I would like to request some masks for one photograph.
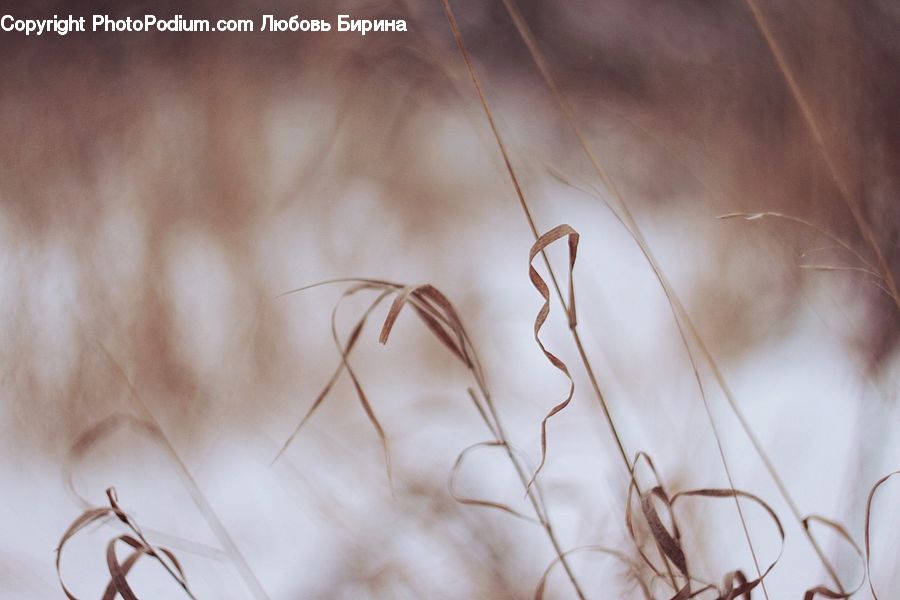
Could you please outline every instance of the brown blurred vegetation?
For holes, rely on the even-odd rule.
[[[275,299],[283,291],[320,280],[353,275],[433,282],[448,291],[499,364],[508,351],[490,346],[497,331],[521,325],[523,345],[538,300],[531,295],[508,317],[505,296],[525,291],[529,239],[438,3],[409,2],[309,2],[299,8],[306,17],[406,17],[408,34],[89,34],[34,38],[0,35],[0,228],[5,450],[14,460],[61,459],[77,433],[111,413],[129,411],[129,383],[141,394],[182,449],[203,451],[207,439],[255,427],[285,437],[337,360],[326,324],[334,297],[315,291],[310,300]],[[816,251],[809,263],[847,266],[853,260],[820,234],[797,223],[717,221],[721,213],[777,211],[815,223],[866,256],[868,251],[743,1],[578,0],[561,3],[521,2],[522,10],[602,157],[671,269],[689,308],[717,354],[735,363],[790,330],[799,307],[822,291],[845,317],[830,324],[851,348],[861,371],[891,381],[900,326],[895,304],[858,272],[804,272],[802,252]],[[890,1],[763,2],[821,122],[826,139],[896,276],[900,278],[900,10]],[[550,166],[581,186],[596,185],[500,3],[453,3],[542,222],[611,221],[600,198],[575,192],[550,176]],[[470,516],[424,476],[396,492],[418,521],[450,530],[437,536],[486,598],[524,597],[542,564],[528,551],[517,557],[516,536],[492,515]],[[412,372],[385,411],[392,415],[411,398],[440,417],[450,394],[440,385],[459,376],[426,336],[410,330],[391,362],[377,354],[364,359],[371,379]],[[295,14],[297,4],[230,2],[54,2],[45,0],[7,9],[20,17],[96,13],[239,18]],[[351,596],[356,586],[422,598],[434,591],[402,565],[383,563],[363,543],[319,597]],[[600,345],[623,370],[623,388],[682,369],[677,357],[657,374],[636,375],[626,365],[647,357],[597,332]],[[622,270],[646,270],[640,260],[605,254],[607,240],[588,237],[579,277],[586,281],[621,259]],[[578,299],[598,322],[629,279],[591,282],[606,297]],[[371,437],[345,389],[337,415],[351,436]],[[667,330],[657,356],[680,356]],[[373,580],[343,581],[364,572]]]

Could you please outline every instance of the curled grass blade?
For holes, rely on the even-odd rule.
[[[123,576],[127,576],[131,569],[145,553],[141,548],[130,553],[123,562],[119,564],[119,569]],[[114,600],[119,593],[116,583],[112,578],[103,593],[102,600]]]
[[[204,520],[213,532],[251,594],[257,600],[268,600],[268,596],[260,581],[209,501],[175,446],[166,435],[155,416],[136,389],[118,361],[102,342],[96,345],[107,359],[115,372],[128,388],[129,399],[139,415],[141,420],[151,424],[153,429],[159,432],[159,441],[176,466],[186,488]]]
[[[665,489],[663,481],[651,457],[646,452],[638,452],[632,462],[630,470],[630,479],[626,496],[625,524],[630,537],[640,557],[656,576],[661,577],[667,576],[674,592],[680,589],[670,565],[666,553],[654,536],[654,542],[662,560],[666,571],[665,575],[646,554],[636,535],[632,510],[632,500],[634,492],[637,492],[639,497],[643,495],[637,482],[637,469],[642,462],[647,465],[656,483],[656,488]],[[672,524],[673,533],[676,538],[680,536],[676,518],[673,512],[669,510],[669,517]],[[685,578],[690,581],[689,573],[684,572]]]
[[[748,580],[740,574],[744,581],[735,587],[726,586],[721,594],[727,598],[735,598],[747,594],[758,586],[762,587],[766,576],[771,572],[780,560],[784,552],[785,536],[785,531],[780,519],[772,507],[758,496],[742,490],[711,488],[704,488],[678,492],[672,496],[670,506],[673,507],[680,498],[702,498],[721,499],[734,498],[738,496],[754,503],[761,507],[768,515],[777,528],[780,540],[780,545],[778,554],[760,575],[754,579]],[[739,572],[736,570],[726,575],[725,582],[734,582]]]
[[[338,301],[334,308],[332,315],[332,332],[342,358],[332,375],[323,387],[301,420],[286,440],[273,460],[273,463],[281,457],[328,396],[341,375],[347,368],[347,359],[354,348],[370,315],[390,293],[390,290],[382,290],[381,294],[374,300],[353,327],[346,342],[342,345],[336,334],[336,327],[334,323],[337,310],[341,302],[348,297],[360,291],[368,289],[380,289],[376,283],[362,282],[347,290]],[[309,286],[298,290],[310,289],[316,286]],[[383,435],[379,424],[377,430]]]
[[[486,375],[470,338],[458,313],[451,302],[440,290],[430,285],[409,286],[383,280],[356,278],[347,278],[328,281],[290,291],[296,292],[331,283],[345,283],[354,285],[342,297],[363,289],[381,290],[378,301],[393,293],[397,293],[385,318],[379,337],[381,343],[386,344],[404,306],[409,304],[428,330],[463,364],[473,377],[478,391],[470,387],[467,391],[486,426],[495,439],[475,446],[503,447],[524,488],[535,514],[535,518],[528,517],[506,505],[488,500],[462,497],[455,492],[453,483],[466,455],[476,448],[469,448],[461,453],[451,474],[451,495],[461,503],[500,510],[538,524],[543,528],[571,582],[578,598],[583,600],[585,597],[565,557],[551,525],[539,484],[529,487],[525,461],[519,457],[510,444],[488,390]],[[341,345],[336,334],[335,317],[336,306],[332,314],[332,330],[343,359],[335,377],[345,370],[352,373],[346,360],[350,344]],[[315,404],[320,404],[332,387],[328,385]],[[361,326],[351,335],[350,341],[355,341],[361,331]]]
[[[900,474],[900,470],[888,474],[879,479],[873,486],[870,491],[867,499],[865,517],[865,573],[869,583],[869,587],[874,600],[879,600],[872,578],[870,562],[871,562],[871,542],[872,507],[875,496],[880,487],[893,477]]]
[[[817,596],[832,599],[840,599],[849,598],[859,591],[865,583],[865,557],[863,552],[844,526],[837,522],[822,516],[813,514],[805,517],[802,522],[804,529],[809,529],[812,524],[820,524],[832,530],[842,539],[848,543],[863,563],[863,576],[855,587],[848,589],[835,590],[825,585],[818,585],[806,591],[804,595],[804,600],[813,600]]]
[[[134,535],[119,535],[110,540],[107,546],[106,557],[111,579],[105,590],[102,598],[112,600],[117,594],[122,596],[123,600],[139,600],[127,581],[127,574],[142,555],[148,555],[155,559],[178,584],[189,598],[196,600],[188,585],[184,572],[174,553],[164,548],[156,548],[148,543],[136,522],[119,507],[115,488],[108,488],[106,492],[110,507],[91,508],[85,511],[73,521],[61,537],[56,550],[56,565],[57,576],[64,593],[69,600],[79,600],[68,588],[63,581],[61,566],[63,548],[75,535],[91,524],[109,517],[113,517],[125,525]],[[134,550],[123,562],[119,561],[114,548],[118,542],[123,542]]]
[[[568,301],[565,306],[570,329],[576,327],[577,321],[575,305],[573,273],[577,254],[579,235],[571,226],[564,224],[556,227],[539,237],[532,247],[529,254],[529,279],[540,294],[544,301],[535,319],[534,326],[534,339],[549,362],[569,379],[569,388],[566,398],[551,409],[541,422],[541,458],[538,466],[529,483],[531,485],[545,464],[547,451],[547,422],[554,416],[566,408],[571,402],[575,389],[574,381],[566,364],[546,348],[540,337],[540,332],[550,313],[550,289],[533,265],[534,258],[556,241],[564,237],[568,239],[569,256],[568,269]]]
[[[660,484],[640,495],[641,512],[662,555],[674,565],[686,583],[679,589],[670,571],[669,578],[677,591],[673,599],[685,599],[694,597],[715,587],[694,577],[690,574],[675,515],[675,505],[680,499],[697,498],[726,499],[737,495],[762,507],[775,525],[780,539],[780,548],[777,556],[757,578],[749,580],[739,568],[726,573],[718,590],[720,600],[733,599],[743,596],[749,598],[752,590],[761,585],[764,579],[778,563],[784,551],[785,533],[782,523],[770,505],[756,495],[739,490],[712,488],[696,489],[676,493],[670,497]],[[632,491],[635,485],[634,480],[630,486],[626,508],[626,524],[630,535],[636,546],[640,556],[656,577],[662,578],[666,575],[644,552],[637,540],[631,506]],[[672,523],[671,531],[664,523],[655,504],[657,500],[666,507]],[[643,458],[659,482],[659,476],[650,458],[645,454],[639,454],[635,460],[635,466]],[[816,517],[809,518],[838,528],[840,534],[847,534],[840,526],[830,521]],[[700,589],[692,590],[692,583],[702,584]]]
[[[506,444],[500,441],[487,441],[474,444],[464,449],[458,456],[451,470],[448,482],[448,489],[450,494],[456,502],[466,505],[477,506],[499,510],[506,513],[534,524],[541,525],[540,521],[521,512],[505,504],[489,500],[474,498],[461,495],[456,490],[456,480],[468,455],[480,449],[489,448],[505,448]]]
[[[151,422],[121,413],[108,416],[81,433],[69,448],[63,467],[63,475],[69,492],[86,508],[92,504],[77,491],[74,482],[74,476],[75,468],[96,445],[117,431],[127,427],[138,433],[146,436],[154,442],[164,446],[161,431]]]
[[[393,490],[392,471],[389,444],[384,430],[374,411],[374,410],[356,373],[349,363],[349,353],[341,342],[337,329],[337,314],[341,301],[339,300],[332,311],[331,328],[334,342],[341,355],[341,363],[350,378],[356,392],[359,401],[366,415],[376,432],[381,443],[385,461],[386,474]],[[350,289],[342,296],[342,300],[359,291],[372,288],[367,284],[362,284]],[[391,290],[383,290],[373,303],[372,309],[391,293]],[[361,331],[361,326],[354,331],[351,341],[355,342]]]
[[[671,502],[662,487],[656,486],[641,495],[641,511],[646,520],[651,532],[659,547],[665,555],[681,573],[686,578],[690,578],[685,554],[681,544],[678,529],[673,527],[674,532],[670,534],[654,505],[654,498],[660,499],[671,512]]]

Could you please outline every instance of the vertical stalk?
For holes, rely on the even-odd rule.
[[[798,506],[739,406],[718,365],[677,294],[663,277],[658,267],[654,267],[661,285],[667,290],[667,296],[709,365],[719,386],[722,390],[728,404],[792,513],[800,525],[801,529],[824,568],[841,593],[845,593],[845,589],[812,531],[803,525],[803,517]],[[553,77],[532,33],[513,0],[502,0],[544,81],[598,176],[617,201],[625,225],[651,264],[658,265],[627,204],[602,167],[588,144],[572,108]],[[809,109],[775,42],[754,0],[746,0],[751,9],[785,76],[817,143],[825,156],[833,177],[838,181],[839,177],[822,141],[822,137]],[[850,209],[864,233],[866,226],[857,208],[849,204]],[[900,297],[892,291],[891,295],[897,301]],[[846,187],[838,183],[843,194]],[[888,271],[885,275],[885,281],[891,275]],[[875,244],[876,254],[880,254]],[[888,283],[889,289],[895,289]]]
[[[541,237],[500,133],[474,67],[448,0],[441,0],[444,11],[454,38],[461,54],[490,126],[493,135],[498,145],[507,171],[519,202],[533,236],[536,241]],[[628,453],[583,345],[576,324],[570,322],[569,329],[578,350],[579,356],[608,425],[621,459],[638,493],[642,493],[641,488],[635,477],[633,466],[628,457]],[[557,297],[564,311],[568,312],[565,298],[545,250],[541,249],[540,254],[549,275]],[[673,589],[677,591],[678,587],[666,556],[657,541],[656,546],[670,576]],[[565,566],[565,553],[560,553],[560,559]]]

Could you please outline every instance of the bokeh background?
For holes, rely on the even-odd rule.
[[[541,417],[565,395],[567,382],[543,357],[531,334],[540,299],[526,276],[532,237],[438,2],[399,2],[37,2],[4,4],[3,11],[22,18],[97,13],[218,18],[307,17],[406,18],[407,33],[287,33],[0,35],[0,597],[14,599],[63,597],[52,561],[61,534],[83,509],[66,480],[89,502],[100,506],[110,485],[153,540],[179,553],[198,598],[252,598],[192,499],[177,466],[150,436],[124,426],[72,459],[78,436],[112,415],[135,415],[135,396],[148,405],[271,598],[528,598],[554,552],[538,528],[504,513],[454,503],[446,481],[462,448],[490,437],[466,395],[469,377],[410,315],[402,315],[386,348],[376,342],[382,312],[376,313],[354,354],[354,364],[391,443],[395,485],[389,486],[379,441],[345,377],[282,458],[272,461],[339,362],[329,323],[340,285],[279,297],[285,290],[336,277],[362,276],[436,285],[454,301],[478,348],[511,439],[537,463]],[[600,160],[609,171],[731,385],[736,398],[803,511],[839,520],[861,544],[867,493],[878,477],[900,467],[897,432],[897,307],[846,249],[872,257],[744,1],[570,0],[519,4]],[[545,87],[501,2],[452,2],[540,229],[568,222],[583,235],[575,274],[581,334],[629,451],[651,453],[670,489],[727,486],[710,426],[668,303],[636,245],[606,204],[607,196]],[[759,2],[821,125],[825,143],[894,273],[900,276],[900,8],[891,0],[783,2]],[[623,522],[627,478],[556,304],[544,334],[547,345],[572,367],[577,390],[571,407],[550,421],[547,465],[540,478],[563,545],[601,544],[635,554]],[[704,365],[700,372],[737,486],[769,500],[786,527],[785,555],[766,582],[774,598],[799,597],[826,576]],[[728,569],[754,570],[732,504],[700,502],[683,513],[696,571],[717,582]],[[106,581],[105,544],[117,528],[104,524],[72,540],[63,558],[63,575],[78,597],[99,597]],[[459,492],[525,507],[522,491],[503,457],[485,451],[460,472]],[[872,574],[879,589],[897,587],[897,489],[887,484],[875,503]],[[630,597],[635,591],[620,563],[588,553],[572,560],[591,598]],[[178,598],[179,590],[149,561],[134,568],[133,586],[142,598]],[[822,529],[821,540],[850,588],[863,572],[859,559],[840,537]],[[778,537],[764,515],[748,509],[754,543],[764,563],[778,552]],[[722,213],[776,211],[813,223],[827,233],[786,219],[720,220]],[[336,323],[344,337],[366,303],[358,297],[343,304]],[[548,597],[572,596],[561,572],[547,586]],[[553,247],[550,258],[563,274],[566,256]]]

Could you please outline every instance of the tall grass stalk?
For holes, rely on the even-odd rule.
[[[594,170],[618,204],[618,213],[627,223],[626,228],[650,264],[670,303],[676,313],[676,322],[685,326],[709,366],[731,409],[748,439],[764,465],[821,563],[841,594],[845,593],[844,587],[814,534],[805,524],[803,515],[789,490],[737,402],[719,366],[678,295],[666,279],[625,200],[599,162],[587,141],[573,109],[552,75],[532,33],[513,0],[502,0],[514,24],[541,76]],[[754,6],[755,0],[746,0]]]
[[[506,168],[520,205],[536,242],[540,240],[541,236],[511,161],[503,139],[497,127],[490,107],[456,21],[448,0],[441,0],[450,28],[480,101],[494,138],[500,150]],[[640,495],[642,492],[635,476],[634,464],[629,460],[629,455],[599,383],[578,331],[577,323],[570,321],[569,329],[588,378],[608,425],[621,459]],[[540,249],[540,254],[560,304],[565,312],[570,311],[554,270],[544,249]],[[678,589],[666,554],[655,540],[660,555],[670,576],[673,587]]]

